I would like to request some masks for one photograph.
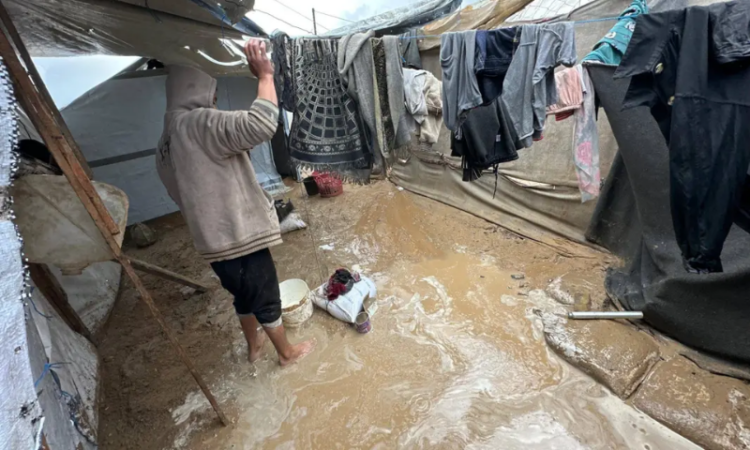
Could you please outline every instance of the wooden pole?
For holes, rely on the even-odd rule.
[[[198,292],[204,292],[209,291],[210,287],[184,276],[149,263],[124,255],[130,262],[134,269],[144,272],[193,288]]]
[[[33,81],[40,93],[44,101],[50,105],[54,105],[52,98],[32,59],[24,46],[17,45],[23,42],[4,5],[0,4],[0,19],[5,26],[13,42],[15,43],[19,53]],[[58,108],[56,106],[51,109],[54,117],[61,130],[64,137],[70,146],[73,153],[89,179],[93,179],[93,174],[82,152],[73,138],[71,133]]]
[[[96,346],[96,344],[89,330],[75,310],[70,304],[66,293],[46,264],[32,264],[29,264],[29,271],[32,279],[37,289],[43,294],[59,315],[70,327],[74,331],[83,336]]]
[[[0,33],[0,53],[7,67],[14,86],[16,98],[21,102],[37,130],[41,134],[53,156],[87,210],[117,260],[128,275],[164,333],[214,409],[221,422],[225,427],[229,423],[209,389],[183,349],[166,324],[159,310],[128,260],[122,253],[107,223],[117,226],[103,205],[90,180],[86,175],[77,159],[73,155],[49,110],[29,78],[5,33]],[[15,42],[20,52],[25,50],[22,42]],[[5,9],[0,2],[0,9]],[[96,207],[97,201],[101,208]]]

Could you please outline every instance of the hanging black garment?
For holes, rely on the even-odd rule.
[[[512,60],[517,38],[521,28],[511,27],[488,31],[479,29],[476,33],[475,59],[474,68],[480,92],[481,92],[484,105],[488,105],[501,96],[504,79]]]
[[[463,181],[473,181],[481,177],[482,171],[502,163],[518,159],[515,143],[511,128],[507,126],[508,122],[500,100],[496,99],[490,105],[479,107],[471,111],[466,120],[452,136],[451,148],[453,156],[462,156]]]
[[[724,242],[737,215],[750,161],[750,1],[740,1],[639,16],[631,42],[614,78],[633,77],[622,107],[649,106],[667,142],[670,155],[670,194],[673,225],[687,270],[702,273],[723,271],[720,258]]]

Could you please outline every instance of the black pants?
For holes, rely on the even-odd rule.
[[[278,326],[281,315],[281,304],[278,279],[274,263],[269,249],[265,249],[254,253],[229,260],[211,263],[212,268],[219,278],[222,286],[234,296],[234,305],[237,315],[241,317],[255,315],[260,324],[270,326]]]

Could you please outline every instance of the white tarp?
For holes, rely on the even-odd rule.
[[[128,224],[138,223],[177,211],[177,205],[172,201],[158,177],[154,160],[157,144],[163,131],[163,118],[166,108],[165,80],[167,73],[163,70],[133,72],[110,79],[80,97],[62,111],[63,116],[86,159],[92,168],[95,179],[118,187],[126,193],[130,201]],[[224,110],[248,110],[257,95],[257,80],[249,77],[219,77],[217,86],[218,108]],[[266,189],[273,194],[284,186],[273,162],[269,144],[266,148],[251,151],[251,159],[257,156],[260,161],[252,161],[257,174]]]

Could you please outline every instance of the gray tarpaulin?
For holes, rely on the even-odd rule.
[[[131,72],[108,80],[77,99],[62,111],[63,116],[94,173],[95,179],[118,187],[126,193],[130,201],[128,224],[140,222],[165,215],[178,210],[177,206],[170,198],[158,177],[154,161],[156,146],[162,134],[166,101],[165,86],[166,72],[162,70]],[[248,110],[257,95],[257,80],[246,77],[219,77],[217,86],[218,108],[224,110]],[[259,175],[271,188],[280,182],[280,177],[271,160],[271,164],[253,164]],[[265,161],[269,155],[260,154],[261,161]]]

